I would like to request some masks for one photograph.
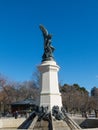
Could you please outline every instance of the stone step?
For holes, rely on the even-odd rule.
[[[69,125],[68,127],[67,123],[62,120],[61,121],[55,120],[57,121],[52,121],[53,125],[53,130],[70,130]]]
[[[48,130],[48,122],[43,120],[39,121],[37,121],[33,129],[34,130]]]

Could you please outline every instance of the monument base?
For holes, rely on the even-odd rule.
[[[61,109],[62,105],[62,102],[61,95],[59,91],[58,75],[59,67],[56,63],[55,61],[44,61],[38,68],[41,74],[41,86],[40,101],[40,106],[47,107],[48,107],[48,110],[51,111],[54,106],[59,106]]]
[[[52,124],[53,128],[51,129],[49,129],[48,122],[49,121],[42,121],[40,122],[41,123],[37,122],[33,129],[36,130],[71,130],[67,124],[67,123],[63,121],[53,120]],[[41,125],[38,125],[39,124]]]
[[[59,106],[60,109],[62,106],[61,98],[61,94],[59,93],[55,93],[57,94],[53,93],[49,94],[50,93],[41,93],[40,96],[40,106],[47,107],[48,107],[48,110],[51,111],[54,106]]]
[[[53,111],[51,112],[46,111],[44,107],[43,109],[39,108],[39,111],[32,112],[32,115],[31,113],[30,117],[27,118],[26,121],[25,121],[17,128],[20,129],[26,129],[31,130],[29,129],[36,130],[83,130],[70,118],[69,118],[63,108],[62,107],[62,111],[58,109],[60,108],[59,107],[55,107]]]

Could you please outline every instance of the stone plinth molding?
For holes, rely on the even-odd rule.
[[[58,78],[58,72],[60,67],[57,65],[55,61],[43,61],[45,62],[41,62],[43,63],[39,66],[38,67],[39,70],[41,75],[40,77],[41,77],[40,83],[41,87],[40,98],[40,106],[47,107],[48,107],[51,112],[52,107],[55,106],[59,106],[61,109],[62,105],[61,95],[59,91]]]

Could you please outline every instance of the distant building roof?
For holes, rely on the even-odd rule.
[[[27,98],[27,99],[20,101],[12,103],[11,105],[38,105],[38,100],[36,100],[31,98]]]

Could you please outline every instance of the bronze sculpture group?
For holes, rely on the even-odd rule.
[[[44,53],[42,57],[42,61],[45,61],[50,60],[48,61],[53,60],[54,60],[53,54],[54,48],[51,44],[51,40],[52,36],[51,34],[48,34],[48,32],[43,25],[41,25],[39,26],[43,34],[44,40]]]

